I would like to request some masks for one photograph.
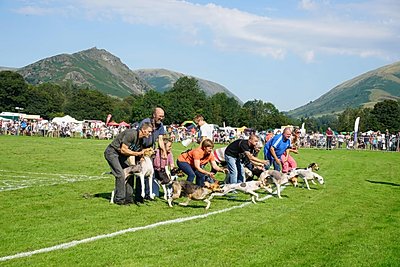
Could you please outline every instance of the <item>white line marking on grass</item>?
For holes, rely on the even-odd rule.
[[[112,176],[103,175],[99,176],[92,176],[80,174],[70,174],[48,173],[17,171],[0,170],[0,178],[7,178],[5,179],[0,179],[0,192],[6,191],[17,190],[30,187],[37,186],[48,186],[83,181],[87,181],[104,179],[108,179]],[[21,178],[23,179],[16,179]]]
[[[189,217],[181,218],[154,223],[149,225],[126,229],[111,233],[96,236],[79,240],[76,240],[69,242],[53,246],[32,251],[24,252],[2,257],[0,258],[0,262],[20,258],[29,257],[33,255],[64,249],[67,249],[78,245],[95,241],[107,238],[110,238],[124,234],[158,227],[160,226],[184,222],[194,220],[206,218],[212,215],[214,215],[227,212],[235,209],[242,208],[253,203],[251,202],[247,202],[240,205],[231,207],[216,211],[211,212],[204,214]],[[272,197],[272,195],[268,195],[258,200],[262,201]],[[281,191],[286,187],[282,186]]]

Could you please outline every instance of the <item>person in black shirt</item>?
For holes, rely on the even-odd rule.
[[[265,165],[267,165],[270,163],[266,160],[262,160],[254,156],[254,150],[256,146],[259,141],[259,136],[252,134],[248,140],[240,139],[236,140],[228,145],[225,151],[225,160],[227,164],[229,175],[228,183],[236,183],[245,182],[245,178],[244,167],[243,163],[246,157],[251,161]]]

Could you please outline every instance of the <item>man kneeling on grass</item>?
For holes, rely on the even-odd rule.
[[[153,129],[150,123],[143,123],[139,130],[129,129],[122,132],[116,137],[106,149],[104,153],[105,158],[110,166],[112,173],[115,177],[115,185],[114,204],[123,205],[133,203],[133,188],[134,178],[131,176],[126,180],[124,169],[129,166],[127,160],[129,156],[135,156],[137,161],[137,157],[143,156],[143,139],[148,138],[151,134]]]

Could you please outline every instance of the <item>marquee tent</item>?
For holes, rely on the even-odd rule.
[[[109,122],[107,125],[110,126],[118,126],[121,125],[114,121]]]
[[[78,121],[74,118],[68,115],[67,115],[63,117],[57,117],[53,118],[52,122],[54,122],[58,124],[65,122],[63,123],[79,123],[79,121]]]

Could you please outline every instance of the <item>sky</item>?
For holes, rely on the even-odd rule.
[[[243,101],[260,100],[274,104],[281,111],[288,111],[313,101],[343,82],[369,71],[400,60],[400,0],[350,0],[346,1],[320,0],[262,0],[192,0],[188,1],[162,0],[47,0],[40,1],[20,0],[0,0],[0,66],[19,68],[48,57],[64,53],[70,54],[94,47],[104,49],[118,57],[132,70],[150,68],[163,68],[219,83],[224,86]]]

